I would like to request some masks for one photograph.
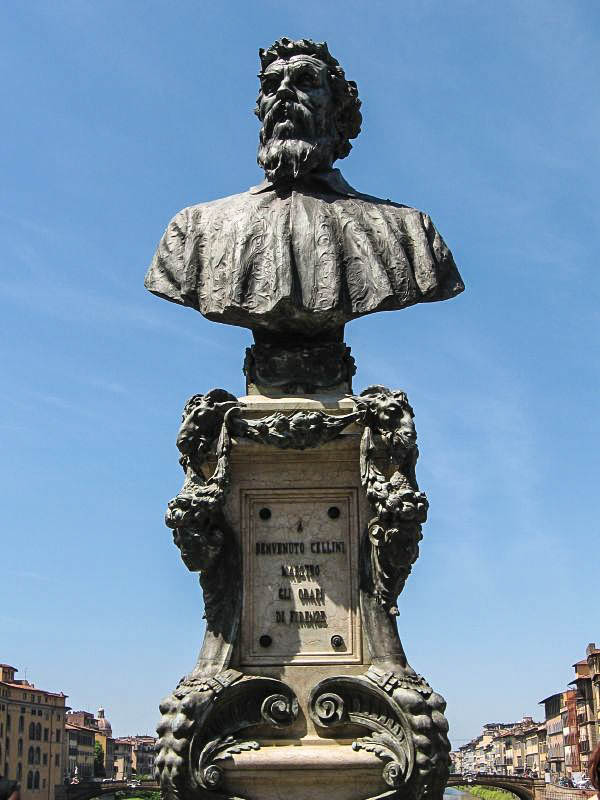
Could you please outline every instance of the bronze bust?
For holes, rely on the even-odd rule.
[[[262,184],[240,194],[186,208],[174,217],[163,236],[146,277],[145,286],[157,296],[195,309],[211,320],[253,329],[257,343],[287,343],[288,347],[327,342],[342,343],[344,323],[370,313],[401,309],[418,303],[445,300],[463,291],[464,286],[449,249],[425,212],[361,193],[350,186],[332,164],[350,153],[350,140],[358,136],[362,119],[356,84],[347,80],[339,63],[331,56],[325,43],[283,38],[259,53],[262,65],[256,112],[261,124],[258,162],[267,176]]]

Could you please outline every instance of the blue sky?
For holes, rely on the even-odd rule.
[[[143,289],[144,273],[166,222],[185,205],[241,191],[262,179],[255,161],[258,123],[251,112],[257,91],[257,50],[282,35],[326,40],[363,97],[364,130],[340,168],[358,189],[427,210],[453,251],[468,289],[457,299],[356,321],[345,329],[358,364],[355,390],[375,382],[405,389],[415,409],[421,454],[417,475],[432,504],[419,559],[401,598],[400,630],[410,661],[447,699],[453,745],[476,734],[482,722],[542,715],[536,701],[565,686],[588,641],[600,641],[598,622],[598,256],[600,245],[598,218],[600,10],[594,2],[441,2],[183,2],[36,2],[3,4],[0,55],[4,77],[0,200],[2,322],[2,460],[0,468],[4,515],[1,557],[0,660],[14,664],[40,687],[67,693],[72,707],[94,709],[103,704],[117,734],[153,731],[159,701],[192,666],[203,634],[198,579],[184,568],[162,522],[165,505],[181,485],[175,441],[181,407],[190,395],[218,385],[242,395],[241,363],[249,332],[207,322],[199,314],[158,300]]]

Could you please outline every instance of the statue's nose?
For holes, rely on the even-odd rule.
[[[288,76],[286,76],[280,85],[277,91],[277,98],[281,100],[290,100],[295,98],[295,92],[293,87]]]

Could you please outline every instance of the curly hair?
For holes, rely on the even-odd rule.
[[[267,67],[275,61],[281,59],[287,60],[295,55],[308,55],[318,59],[326,65],[335,105],[336,138],[335,159],[345,158],[349,154],[352,147],[350,140],[356,138],[361,131],[362,116],[360,110],[361,104],[356,83],[346,79],[344,71],[337,60],[330,54],[326,42],[315,42],[309,39],[291,40],[285,36],[276,41],[268,48],[259,50],[261,65],[260,78]],[[262,90],[259,94],[255,114],[260,117],[259,108]]]

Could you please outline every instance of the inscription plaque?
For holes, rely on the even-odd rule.
[[[358,523],[357,494],[356,489],[287,489],[283,490],[248,490],[242,492],[242,524],[245,580],[242,634],[242,664],[266,664],[359,663],[361,659],[357,606]],[[267,507],[271,515],[263,513]]]

